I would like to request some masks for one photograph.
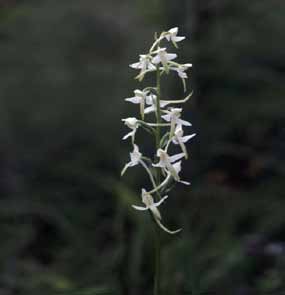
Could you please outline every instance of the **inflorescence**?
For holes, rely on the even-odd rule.
[[[184,127],[191,126],[191,123],[182,119],[182,105],[188,101],[192,94],[191,93],[183,99],[177,100],[165,100],[161,99],[160,83],[160,77],[171,72],[175,72],[182,81],[184,90],[186,91],[187,70],[193,66],[189,63],[181,64],[174,61],[178,55],[174,53],[168,53],[166,47],[161,47],[162,42],[167,44],[170,42],[178,49],[177,43],[186,38],[178,35],[178,28],[173,28],[156,36],[154,42],[150,48],[148,53],[139,56],[139,61],[130,65],[130,67],[140,71],[136,78],[141,82],[148,73],[156,72],[156,86],[152,87],[147,87],[142,90],[138,89],[134,90],[134,96],[124,99],[128,102],[139,105],[140,118],[130,117],[122,120],[130,130],[123,138],[123,140],[130,138],[134,150],[130,154],[130,160],[124,167],[121,173],[122,176],[129,168],[140,164],[145,170],[149,176],[152,187],[149,191],[142,187],[141,194],[141,199],[144,206],[132,205],[134,209],[142,211],[150,211],[154,220],[161,229],[171,234],[175,234],[181,230],[170,230],[162,224],[162,218],[158,207],[169,197],[164,193],[169,191],[172,187],[173,182],[179,182],[189,186],[189,182],[181,180],[180,175],[182,158],[188,159],[188,154],[185,145],[186,142],[193,138],[196,134],[184,135]],[[153,156],[154,161],[142,154],[136,142],[136,136],[137,130],[141,127],[152,133],[156,139],[156,149]],[[180,146],[181,152],[170,156],[170,149],[171,145]],[[149,122],[144,119],[152,113],[155,115],[156,122]],[[164,175],[161,181],[161,175]]]

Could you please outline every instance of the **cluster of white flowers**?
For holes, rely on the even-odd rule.
[[[182,112],[182,108],[176,106],[187,102],[192,93],[180,100],[162,100],[160,90],[160,78],[163,74],[167,74],[171,71],[176,72],[178,76],[183,82],[184,92],[186,91],[186,84],[185,80],[188,78],[186,71],[193,65],[188,63],[182,64],[172,61],[177,58],[177,54],[173,53],[168,53],[166,47],[160,47],[163,42],[171,42],[178,49],[177,43],[186,38],[178,35],[178,28],[173,28],[165,32],[162,32],[158,38],[157,36],[148,53],[140,55],[139,61],[130,65],[130,67],[140,71],[136,78],[141,82],[147,73],[153,72],[157,73],[157,82],[155,87],[148,87],[142,90],[138,89],[134,90],[134,96],[124,99],[128,102],[139,105],[140,113],[140,119],[134,117],[130,117],[122,120],[131,131],[124,136],[123,140],[130,138],[133,146],[133,150],[130,154],[130,161],[125,166],[122,171],[122,176],[130,167],[141,165],[146,171],[149,176],[152,185],[152,189],[148,191],[142,187],[141,194],[142,202],[145,206],[144,207],[133,205],[133,209],[144,211],[149,210],[158,226],[165,231],[171,234],[178,233],[181,229],[172,231],[163,225],[161,215],[158,207],[166,200],[168,196],[162,196],[165,192],[169,190],[171,183],[174,181],[189,185],[190,183],[182,180],[179,175],[181,168],[181,160],[188,157],[185,143],[195,136],[195,133],[188,135],[184,135],[184,127],[191,126],[190,122],[181,119]],[[141,153],[136,143],[136,132],[140,126],[150,131],[156,137],[157,143],[153,161]],[[173,155],[169,155],[169,151],[171,144],[180,146],[181,152]],[[155,113],[156,121],[155,123],[144,121],[147,114]],[[160,173],[165,177],[161,182],[160,177]],[[161,137],[161,130],[165,131]]]

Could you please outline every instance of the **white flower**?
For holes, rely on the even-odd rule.
[[[162,116],[162,118],[166,121],[171,122],[175,122],[173,123],[178,124],[188,126],[192,126],[192,124],[190,122],[180,119],[181,114],[182,110],[182,108],[170,108],[170,110],[164,110],[163,112],[167,114]]]
[[[177,56],[177,54],[173,53],[167,53],[166,48],[158,48],[157,53],[157,55],[153,57],[152,62],[152,63],[157,64],[161,63],[163,66],[166,72],[168,72],[169,69],[168,62],[176,58]]]
[[[136,77],[140,80],[142,80],[146,72],[147,73],[148,71],[152,71],[156,70],[156,67],[152,64],[151,60],[151,56],[149,55],[140,55],[139,62],[131,64],[130,67],[134,69],[139,69],[141,70],[139,75]]]
[[[171,68],[173,70],[177,72],[179,77],[182,79],[186,79],[188,78],[187,73],[184,72],[189,69],[191,66],[192,68],[192,64],[188,63],[187,64],[183,64],[178,66],[179,67],[175,67]]]
[[[177,44],[176,43],[181,41],[185,39],[185,37],[183,36],[177,36],[178,32],[178,27],[175,27],[169,30],[165,33],[165,38],[169,41],[170,41],[175,45],[173,46],[177,47]]]
[[[155,220],[160,227],[165,231],[170,234],[175,234],[182,230],[180,229],[173,231],[170,230],[165,227],[161,222],[161,215],[158,209],[156,208],[159,206],[168,198],[168,196],[164,196],[162,199],[157,202],[154,202],[152,195],[149,193],[144,189],[142,189],[142,201],[145,205],[145,207],[138,206],[134,205],[132,205],[133,208],[137,210],[142,211],[150,210]]]
[[[140,162],[142,155],[139,151],[139,149],[137,145],[135,143],[134,146],[133,152],[130,153],[130,157],[131,161],[130,162],[126,164],[121,173],[121,176],[125,173],[128,168],[131,167],[138,165]]]
[[[184,131],[183,130],[182,125],[178,124],[180,125],[177,125],[175,131],[174,130],[174,135],[172,141],[175,145],[179,144],[181,148],[185,155],[186,160],[188,157],[187,151],[185,146],[184,143],[185,143],[196,135],[195,133],[187,136],[182,136],[184,135]]]
[[[178,162],[173,164],[173,168],[174,168],[178,176],[181,170],[181,161]],[[179,179],[178,182],[180,182],[186,185],[190,185],[190,183],[186,181],[183,181]]]
[[[134,69],[141,69],[143,71],[151,70],[155,70],[156,69],[154,65],[151,62],[151,56],[149,55],[140,55],[139,62],[131,64],[130,67]]]
[[[164,110],[163,112],[167,114],[162,116],[162,118],[166,121],[167,121],[171,123],[170,134],[169,138],[171,139],[174,133],[175,127],[177,125],[181,125],[190,126],[192,125],[190,122],[180,119],[182,110],[182,108],[170,108],[170,110]]]
[[[146,114],[157,111],[156,110],[156,102],[157,96],[153,94],[150,94],[152,95],[146,97],[146,104],[151,106],[144,109],[144,113]],[[160,100],[160,108],[163,108],[171,102],[169,101]]]
[[[126,138],[132,137],[132,141],[134,142],[135,134],[138,127],[138,121],[137,119],[133,117],[128,117],[130,118],[122,119],[122,120],[125,124],[127,126],[131,129],[133,130],[127,134],[123,137],[123,140],[128,139]]]
[[[157,156],[158,156],[160,160],[157,164],[153,164],[154,167],[161,167],[164,171],[168,173],[169,172],[176,181],[179,181],[180,179],[178,174],[172,163],[184,157],[185,155],[184,153],[180,153],[172,156],[169,156],[166,151],[162,149],[158,149],[157,152]]]
[[[135,96],[130,98],[126,98],[125,100],[132,103],[136,104],[140,104],[140,112],[142,119],[144,119],[145,107],[145,102],[147,98],[147,92],[136,89],[134,92]]]

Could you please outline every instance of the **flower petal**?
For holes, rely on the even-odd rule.
[[[169,157],[170,162],[172,163],[184,157],[186,155],[184,153],[180,153]]]
[[[135,104],[139,104],[141,102],[141,98],[136,96],[135,97],[127,98],[124,100]]]
[[[159,219],[155,219],[156,222],[161,229],[170,234],[175,234],[181,231],[183,229],[173,230],[175,231],[170,230],[163,225],[160,221]]]
[[[135,210],[144,211],[148,210],[150,208],[144,207],[133,205],[132,206]]]
[[[192,138],[196,136],[196,133],[186,136],[182,137],[181,140],[184,144],[185,143]]]

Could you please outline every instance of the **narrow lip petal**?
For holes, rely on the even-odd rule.
[[[163,225],[160,220],[155,218],[155,220],[159,227],[166,232],[170,234],[175,234],[181,231],[183,229],[178,229],[173,231],[168,229],[168,228]]]
[[[149,209],[148,207],[144,207],[140,206],[132,205],[133,208],[140,211],[145,211]]]
[[[135,131],[132,131],[128,133],[121,139],[125,140],[130,137],[133,136],[134,132]]]

